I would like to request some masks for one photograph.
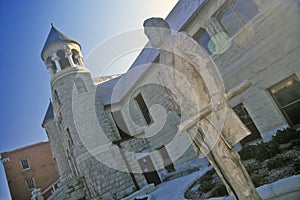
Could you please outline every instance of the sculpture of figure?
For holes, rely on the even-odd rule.
[[[181,115],[183,123],[179,127],[180,131],[187,130],[195,150],[198,155],[202,152],[213,166],[217,173],[224,183],[229,194],[236,199],[247,199],[256,200],[260,198],[253,184],[249,175],[242,164],[239,156],[233,146],[250,133],[249,131],[230,107],[227,103],[228,99],[244,88],[243,85],[233,92],[225,93],[225,91],[222,79],[216,67],[203,48],[192,38],[187,33],[179,32],[173,34],[167,22],[160,18],[151,18],[144,21],[144,31],[150,42],[152,47],[160,49],[160,65],[172,67],[173,72],[162,78],[175,95],[180,104],[180,108],[185,114]]]

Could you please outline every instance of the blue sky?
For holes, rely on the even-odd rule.
[[[81,44],[83,56],[87,56],[97,45],[102,43],[108,39],[125,31],[130,31],[136,29],[141,29],[143,21],[149,17],[156,16],[165,18],[169,12],[176,4],[177,0],[113,0],[106,1],[102,0],[91,0],[87,1],[77,0],[26,1],[8,0],[0,0],[0,42],[1,46],[0,53],[0,57],[2,74],[0,88],[2,92],[0,105],[1,113],[0,152],[7,151],[42,141],[47,141],[46,135],[41,125],[50,97],[50,77],[40,57],[40,53],[50,29],[51,22],[61,31],[75,39]],[[10,198],[2,164],[0,170],[0,200],[6,200]],[[124,71],[124,69],[115,69],[116,73]]]

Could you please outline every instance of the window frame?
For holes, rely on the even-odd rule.
[[[212,43],[211,37],[208,33],[206,29],[202,28],[201,27],[193,37],[195,41],[196,40],[204,49],[207,53],[208,55],[212,55],[213,53],[209,48],[209,44],[210,40]],[[200,37],[204,34],[206,33],[209,37],[209,41],[208,41],[206,46],[203,45],[200,41]]]
[[[246,1],[251,1],[251,3],[255,6],[256,12],[248,21],[245,21],[241,15],[241,12],[240,12],[235,8],[234,3],[239,0],[230,0],[224,7],[224,8],[219,11],[217,15],[217,19],[227,34],[231,36],[235,35],[240,30],[250,21],[259,13],[259,10],[257,4],[252,0],[248,0]],[[240,27],[239,27],[232,33],[229,32],[228,29],[221,18],[224,13],[231,8],[233,12],[233,13],[236,17],[236,20],[237,18],[241,25]],[[245,0],[240,0],[242,1],[244,1]]]
[[[284,106],[282,106],[276,97],[274,92],[271,90],[276,90],[276,88],[281,88],[281,85],[289,84],[287,83],[291,80],[295,80],[300,82],[299,78],[294,74],[278,82],[267,89],[273,100],[287,122],[289,126],[293,127],[294,126],[299,126],[300,124],[300,123],[296,124],[294,124],[291,118],[288,114],[284,109],[287,107],[297,103],[300,101],[300,98],[291,102]],[[277,93],[279,91],[278,89]]]
[[[28,191],[31,191],[35,189],[36,187],[35,180],[34,182],[34,177],[29,177],[31,178],[26,178],[25,181],[26,187]],[[29,186],[32,186],[27,183],[30,183],[28,182],[30,179],[31,183],[29,184],[32,184],[33,187],[30,188]]]
[[[28,158],[22,158],[21,160],[20,158],[20,162],[22,170],[23,171],[25,171],[30,169],[30,166]],[[25,169],[24,166],[23,161],[26,161],[27,166]]]
[[[245,146],[252,143],[257,141],[262,140],[262,136],[255,123],[248,111],[244,104],[242,103],[241,103],[233,107],[233,112],[234,111],[241,121],[251,132],[251,134],[242,139],[240,142],[243,145],[241,146]],[[242,118],[241,117],[237,111],[238,108],[243,109],[243,112],[246,114],[247,120],[248,121],[244,121],[245,117],[244,119]],[[256,136],[260,136],[258,137],[252,140],[252,138]],[[254,131],[252,128],[249,127],[254,127]]]

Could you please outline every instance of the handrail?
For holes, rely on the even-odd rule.
[[[60,179],[57,179],[57,180],[47,187],[42,193],[42,195],[43,195],[49,191],[49,190],[54,189],[52,188],[56,186],[54,185],[57,185],[60,181]]]

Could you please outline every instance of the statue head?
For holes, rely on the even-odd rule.
[[[144,31],[150,42],[152,46],[156,48],[160,48],[163,44],[166,39],[167,38],[171,36],[171,30],[169,25],[164,19],[160,18],[150,18],[146,20],[145,20],[143,25],[144,27]]]

